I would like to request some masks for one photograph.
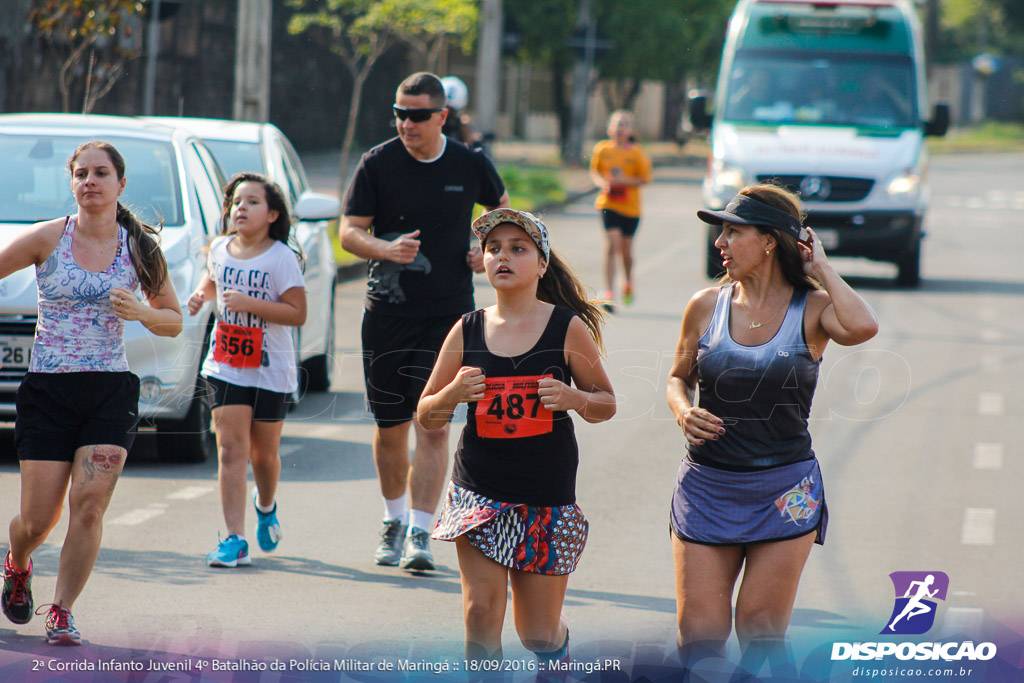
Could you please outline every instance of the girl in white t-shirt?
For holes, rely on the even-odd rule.
[[[295,353],[290,327],[302,326],[306,318],[306,298],[300,259],[287,245],[292,224],[281,188],[258,173],[235,174],[226,188],[222,219],[224,234],[215,239],[209,248],[209,273],[188,300],[188,314],[195,316],[205,301],[216,295],[218,320],[202,370],[211,390],[218,448],[220,495],[228,534],[207,557],[208,566],[231,567],[251,564],[244,532],[247,465],[251,461],[255,485],[253,499],[257,514],[256,538],[262,551],[272,552],[282,536],[275,498],[281,467],[278,449],[289,397],[297,388]]]

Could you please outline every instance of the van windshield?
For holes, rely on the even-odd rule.
[[[890,56],[874,58],[861,54],[832,54],[810,55],[806,52],[789,52],[746,50],[737,53],[730,74],[724,102],[724,120],[740,122],[778,123],[799,123],[886,128],[910,128],[918,125],[913,64],[908,57]]]

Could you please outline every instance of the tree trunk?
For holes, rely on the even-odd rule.
[[[663,112],[662,139],[680,141],[684,139],[681,127],[682,118],[685,110],[685,73],[678,80],[666,82]]]
[[[339,196],[344,198],[348,183],[349,167],[349,157],[355,136],[357,123],[361,105],[362,91],[373,62],[367,61],[353,79],[353,86],[345,133],[343,140],[339,169]]]
[[[564,63],[557,59],[551,68],[553,102],[558,124],[558,139],[560,154],[563,162],[566,160],[571,114],[565,91],[566,70]]]

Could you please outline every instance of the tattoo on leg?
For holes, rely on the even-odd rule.
[[[97,474],[104,474],[110,476],[109,494],[112,494],[115,485],[124,459],[124,449],[111,445],[94,446],[92,450],[83,460],[83,468],[84,478],[82,484],[83,489],[93,480]]]

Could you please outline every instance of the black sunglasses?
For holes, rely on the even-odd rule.
[[[402,121],[409,119],[415,123],[423,122],[431,118],[433,114],[443,111],[444,107],[411,109],[407,109],[396,106],[393,107],[395,116]]]

